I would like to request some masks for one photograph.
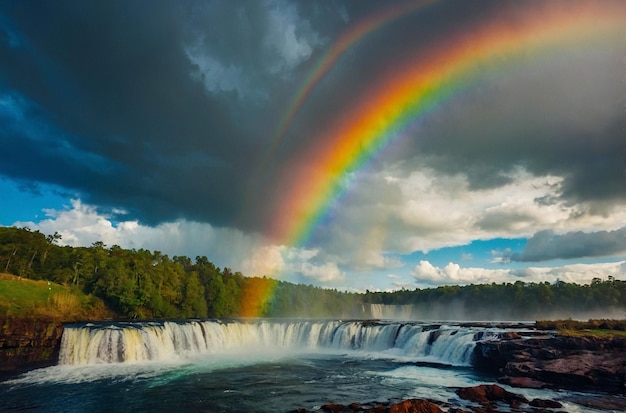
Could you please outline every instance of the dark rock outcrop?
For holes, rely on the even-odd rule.
[[[409,400],[405,400],[399,403],[393,405],[388,409],[389,413],[443,413],[443,411],[435,404],[429,401],[421,399],[411,399]]]
[[[497,380],[501,383],[514,387],[536,389],[542,389],[548,387],[548,384],[528,377],[518,377],[504,376]]]
[[[491,340],[477,343],[474,354],[474,366],[498,374],[505,374],[498,381],[514,386],[537,388],[546,387],[576,389],[594,389],[612,393],[621,393],[625,391],[626,361],[626,339],[617,338],[556,336],[552,335],[528,338]]]
[[[393,403],[373,403],[361,405],[357,403],[353,403],[347,406],[340,404],[331,403],[321,406],[319,411],[333,413],[347,413],[358,412],[381,413],[443,413],[443,410],[436,404],[430,401],[422,399],[409,399]],[[300,408],[294,411],[298,413],[303,413],[308,410]]]
[[[556,401],[544,399],[540,399],[536,398],[529,402],[529,405],[534,407],[547,408],[562,408],[563,406],[562,404]]]
[[[0,375],[7,375],[56,364],[58,356],[63,328],[61,323],[48,320],[27,318],[1,318],[0,323]]]
[[[544,410],[562,407],[561,403],[552,400],[536,399],[530,402],[522,395],[510,392],[497,385],[491,384],[485,384],[476,386],[460,388],[456,392],[461,399],[469,401],[466,406],[463,402],[444,403],[422,399],[410,399],[385,403],[378,402],[363,404],[353,403],[348,406],[333,403],[324,405],[317,412],[347,413],[358,412],[381,413],[444,413],[439,404],[448,409],[448,413],[493,413],[514,411],[524,413],[555,412],[551,410]],[[298,413],[304,413],[308,410],[300,408],[294,411]]]
[[[484,406],[493,406],[498,402],[503,402],[513,407],[517,407],[523,403],[528,403],[528,400],[522,396],[508,391],[497,385],[490,385],[485,384],[476,386],[463,388],[456,391],[457,395],[463,399],[472,401],[480,404]]]

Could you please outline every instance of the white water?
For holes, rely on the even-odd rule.
[[[468,367],[476,341],[492,339],[505,330],[499,328],[400,322],[273,320],[238,320],[230,321],[197,320],[181,322],[106,323],[65,326],[59,365],[32,371],[0,383],[0,412],[39,411],[43,412],[178,411],[280,412],[305,407],[315,410],[323,403],[336,402],[344,404],[403,398],[427,398],[467,406],[454,392],[455,388],[493,382],[493,378],[485,376]],[[536,397],[562,401],[565,410],[574,413],[608,413],[576,405],[574,392],[512,389],[505,386],[510,391],[524,394],[529,400]],[[419,361],[436,362],[454,366],[446,368],[436,364],[414,363]]]
[[[303,352],[359,352],[369,355],[375,354],[381,357],[407,358],[411,360],[425,360],[460,366],[470,364],[476,330],[465,327],[429,327],[420,324],[378,323],[355,321],[280,321],[258,320],[253,322],[232,321],[197,320],[182,322],[123,323],[66,326],[62,338],[59,365],[81,365],[119,363],[132,363],[154,361],[169,362],[226,353],[240,353],[278,351]]]
[[[369,311],[373,319],[390,320],[415,320],[416,313],[414,305],[396,305],[374,304],[369,304]]]

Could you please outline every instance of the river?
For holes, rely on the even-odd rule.
[[[452,323],[442,324],[388,321],[290,320],[255,319],[251,320],[189,320],[177,322],[98,323],[66,325],[63,335],[58,365],[28,372],[0,383],[0,412],[61,412],[288,412],[300,407],[312,410],[330,402],[343,404],[421,398],[466,405],[454,392],[456,388],[495,382],[495,377],[485,376],[471,367],[472,352],[477,340],[492,339],[505,330],[494,326],[476,327]],[[581,406],[571,401],[584,394],[564,391],[513,389],[503,386],[530,399],[538,397],[560,401],[568,412],[599,412]]]

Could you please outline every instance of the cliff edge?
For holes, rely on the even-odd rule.
[[[490,371],[501,376],[498,381],[515,387],[542,388],[593,389],[611,393],[624,393],[626,389],[626,337],[609,337],[550,335],[531,337],[503,337],[496,340],[490,340],[477,343],[474,354],[474,365],[478,368]]]
[[[63,327],[61,322],[43,319],[29,318],[0,318],[0,375],[7,375],[21,372],[36,368],[49,366],[57,363]]]

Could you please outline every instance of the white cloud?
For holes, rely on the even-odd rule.
[[[480,189],[471,188],[467,178],[464,174],[444,175],[423,167],[416,160],[410,165],[403,163],[389,165],[379,172],[363,174],[353,189],[341,202],[341,208],[336,209],[331,223],[325,228],[325,244],[318,247],[332,251],[343,259],[343,265],[357,269],[391,268],[400,262],[385,262],[386,258],[418,251],[426,252],[445,247],[466,245],[476,240],[529,237],[542,230],[549,229],[559,234],[575,231],[605,230],[610,231],[622,228],[626,218],[626,209],[616,209],[609,214],[593,215],[584,210],[584,205],[575,205],[557,201],[564,179],[554,175],[536,176],[519,167],[508,175],[510,182],[499,187]],[[493,258],[504,263],[507,255],[503,252]]]
[[[337,263],[332,262],[328,262],[321,264],[313,264],[309,262],[305,262],[300,264],[299,265],[299,272],[306,277],[322,283],[345,281],[345,273],[339,269]]]
[[[274,245],[263,245],[253,250],[250,256],[244,259],[242,265],[242,272],[247,275],[256,276],[280,274],[285,269],[286,265],[283,255],[286,248],[287,247]]]
[[[346,285],[345,289],[354,290],[356,286],[350,286],[349,274],[342,270],[338,256],[329,255],[323,250],[315,248],[297,248],[268,244],[262,237],[228,228],[215,228],[208,224],[180,220],[149,227],[132,220],[113,223],[110,217],[97,211],[95,207],[84,204],[78,200],[72,200],[71,205],[62,210],[46,210],[47,219],[37,222],[16,222],[14,226],[21,227],[25,226],[48,235],[58,231],[62,236],[61,244],[75,246],[88,246],[99,240],[110,246],[115,244],[125,248],[157,250],[169,255],[184,255],[193,259],[197,256],[206,256],[218,266],[227,267],[251,276],[269,276],[294,281],[308,279],[315,284],[331,286]],[[415,283],[403,282],[401,276],[394,274],[381,275],[391,288],[410,288],[415,286],[460,285],[473,283],[512,282],[519,280],[526,282],[537,282],[562,280],[567,282],[588,283],[594,278],[606,279],[610,275],[616,275],[626,273],[626,261],[596,264],[575,264],[558,267],[529,267],[518,269],[491,269],[475,267],[465,268],[452,262],[443,267],[433,266],[429,261],[423,260],[410,271]]]
[[[249,92],[248,81],[243,72],[243,68],[232,63],[228,64],[223,63],[213,56],[203,42],[199,42],[192,46],[185,47],[186,54],[192,64],[196,65],[196,70],[192,73],[192,77],[196,80],[202,82],[207,91],[214,93],[217,92],[228,92],[235,91],[242,100],[249,96]]]
[[[314,48],[322,43],[317,34],[311,31],[310,25],[308,21],[301,18],[298,14],[295,3],[288,3],[270,2],[270,8],[268,12],[267,25],[268,29],[264,36],[263,43],[269,55],[274,57],[268,71],[275,73],[289,71],[308,59],[311,55]]]
[[[160,251],[171,256],[186,256],[193,259],[197,256],[205,256],[218,266],[230,268],[249,276],[269,276],[277,278],[300,275],[320,283],[335,283],[345,280],[345,274],[331,258],[322,260],[318,249],[293,248],[280,245],[269,244],[259,235],[247,234],[235,229],[214,227],[209,224],[182,220],[160,224],[155,227],[145,226],[134,220],[124,221],[114,224],[110,216],[98,212],[95,207],[84,204],[79,200],[72,200],[71,205],[62,210],[49,209],[45,211],[47,218],[39,222],[17,222],[12,225],[19,227],[28,227],[46,234],[58,232],[62,235],[60,245],[79,246],[89,246],[95,242],[101,241],[108,246],[118,245],[124,248],[145,249],[153,251]]]
[[[197,256],[206,256],[220,266],[228,266],[237,270],[241,267],[242,257],[246,257],[262,243],[260,236],[245,234],[235,229],[214,227],[208,224],[182,220],[160,224],[155,227],[145,226],[134,220],[122,221],[114,224],[111,217],[101,213],[93,206],[84,204],[79,200],[72,200],[71,205],[62,210],[45,209],[47,218],[38,222],[17,222],[13,225],[18,227],[27,226],[32,229],[36,229],[48,235],[58,231],[62,236],[60,244],[74,246],[88,246],[97,241],[101,241],[108,246],[117,245],[126,248],[157,250],[169,255],[187,256],[193,259]]]
[[[529,282],[554,282],[558,280],[566,282],[588,283],[594,278],[607,279],[609,275],[622,274],[626,268],[626,261],[610,263],[588,264],[575,264],[556,267],[529,267],[521,269],[498,269],[476,268],[463,268],[457,264],[451,262],[442,268],[433,266],[430,262],[424,260],[415,266],[411,273],[418,284],[427,286],[442,285],[464,285],[474,283],[500,283],[520,281]]]
[[[277,77],[290,78],[294,69],[311,57],[315,49],[325,43],[311,26],[310,22],[299,14],[296,3],[269,0],[250,7],[244,5],[224,7],[218,3],[198,8],[198,16],[191,22],[188,29],[192,37],[183,46],[186,56],[194,67],[191,75],[194,80],[201,82],[207,91],[212,94],[227,92],[235,92],[240,102],[266,102],[271,92],[268,88],[269,81]],[[230,42],[244,46],[236,49],[227,46]],[[252,34],[250,25],[259,31]]]

